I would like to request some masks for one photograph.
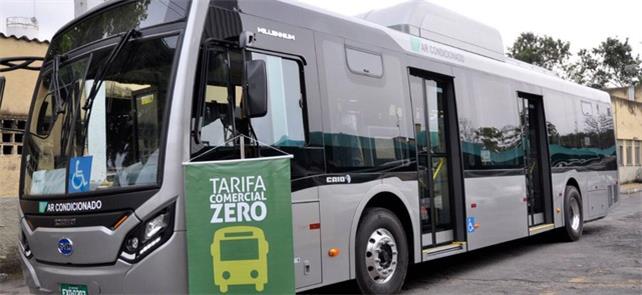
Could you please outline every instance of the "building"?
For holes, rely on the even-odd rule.
[[[38,75],[38,71],[20,70],[0,73],[6,80],[2,104],[0,108],[0,150],[0,196],[18,196],[20,157],[22,150],[22,141],[28,113],[35,85]],[[24,36],[6,35],[0,32],[0,58],[16,56],[44,56],[48,47],[49,42],[36,39],[30,39]]]
[[[606,91],[610,93],[615,116],[616,132],[616,136],[618,144],[618,160],[620,183],[638,182],[642,182],[642,83],[635,86],[609,89]]]

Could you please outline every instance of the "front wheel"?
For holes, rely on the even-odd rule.
[[[406,236],[401,223],[395,214],[384,208],[374,208],[368,210],[361,220],[357,231],[356,244],[356,279],[361,292],[368,294],[387,294],[398,293],[403,285],[407,272],[409,255]]]
[[[564,215],[565,227],[560,229],[560,235],[562,240],[567,241],[576,241],[580,239],[583,231],[583,220],[582,201],[580,193],[576,187],[567,185],[564,198]]]

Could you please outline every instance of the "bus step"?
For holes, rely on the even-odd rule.
[[[427,248],[422,251],[422,260],[425,261],[461,253],[466,251],[466,242],[452,242],[452,243],[445,245],[432,248]]]
[[[529,230],[529,235],[533,235],[544,232],[554,229],[554,224],[550,223],[552,224],[544,224],[536,226],[530,227]]]

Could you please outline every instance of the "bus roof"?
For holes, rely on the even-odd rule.
[[[385,15],[386,9],[364,14],[361,18],[342,15],[292,0],[263,1],[245,0],[237,0],[239,8],[244,13],[274,20],[291,25],[337,36],[372,46],[366,49],[377,51],[377,47],[440,61],[452,65],[476,70],[541,87],[610,104],[610,97],[606,92],[581,85],[565,80],[548,70],[504,56],[501,38],[497,30],[451,11],[421,0],[414,0],[389,8],[392,12],[387,19]],[[422,35],[411,34],[414,26],[426,30],[426,25],[433,25],[429,32]],[[462,23],[462,29],[458,31],[444,29],[448,23]],[[427,17],[442,18],[441,25],[439,20],[425,21],[419,16],[423,12]],[[417,7],[416,12],[401,13],[404,8],[412,10]],[[478,38],[475,34],[482,34],[487,38]],[[380,22],[379,24],[362,18]],[[381,24],[391,25],[392,29]],[[438,38],[439,34],[447,38]],[[466,31],[474,31],[474,34]]]

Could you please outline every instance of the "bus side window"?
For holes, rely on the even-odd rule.
[[[251,119],[252,126],[259,141],[271,145],[278,147],[303,147],[305,144],[305,134],[303,120],[303,107],[300,71],[299,64],[295,61],[274,56],[257,53],[253,53],[252,58],[266,61],[268,80],[268,111],[266,116]]]
[[[295,60],[253,52],[251,58],[265,60],[268,85],[268,111],[265,117],[251,118],[251,124],[258,140],[263,143],[275,147],[284,152],[294,156],[291,167],[292,179],[323,173],[325,169],[324,165],[323,148],[311,146],[305,123],[307,119],[302,64]],[[278,155],[274,150],[267,148],[261,148],[262,156]]]
[[[208,48],[200,58],[195,87],[195,94],[192,121],[192,131],[198,133],[193,137],[200,140],[192,143],[192,153],[198,152],[205,147],[212,147],[222,145],[232,137],[232,116],[229,105],[230,89],[233,89],[234,101],[236,105],[240,106],[241,96],[241,56],[240,52],[216,48]]]

